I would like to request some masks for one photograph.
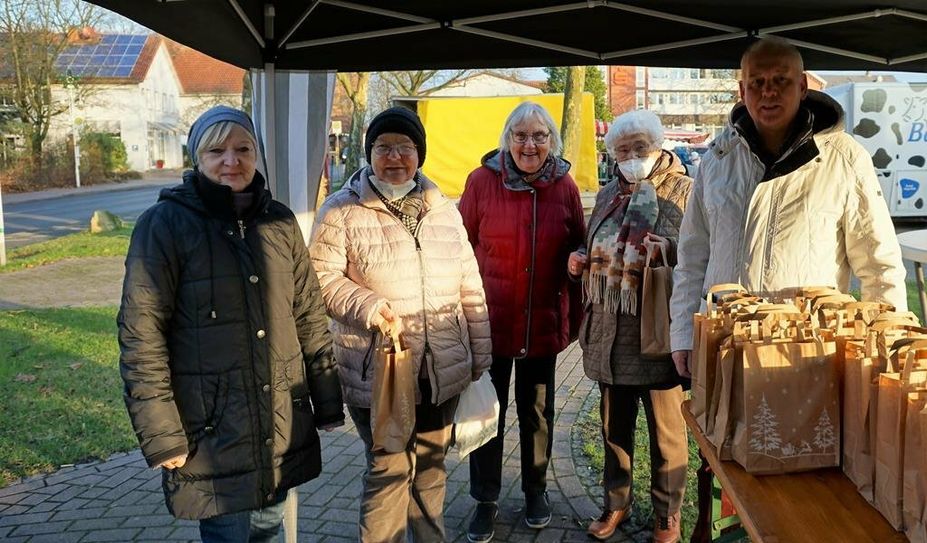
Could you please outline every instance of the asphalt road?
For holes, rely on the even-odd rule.
[[[93,212],[101,209],[109,211],[128,221],[133,221],[145,210],[156,202],[159,191],[168,184],[159,183],[154,186],[148,186],[112,191],[80,193],[70,194],[53,198],[11,203],[4,202],[3,208],[6,237],[6,245],[8,249],[41,241],[87,229]]]

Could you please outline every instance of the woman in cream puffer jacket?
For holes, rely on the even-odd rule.
[[[343,189],[329,198],[318,212],[310,247],[310,254],[332,322],[335,355],[342,383],[345,403],[350,406],[370,408],[376,317],[381,304],[387,303],[403,322],[402,338],[412,353],[415,375],[426,373],[431,385],[432,402],[438,405],[462,392],[476,375],[487,369],[491,363],[490,329],[481,277],[459,213],[431,180],[418,173],[423,192],[424,207],[417,237],[412,236],[376,195],[367,180],[370,169],[366,168],[355,173]],[[427,368],[419,367],[424,360]]]

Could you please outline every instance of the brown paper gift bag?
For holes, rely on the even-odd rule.
[[[410,349],[402,349],[399,335],[393,335],[391,345],[382,345],[376,350],[376,354],[371,406],[371,419],[373,443],[372,451],[384,451],[388,453],[398,453],[407,449],[415,427],[415,379]]]
[[[899,361],[905,359],[900,372],[882,373],[879,377],[875,433],[875,470],[874,505],[892,526],[899,530],[905,529],[902,509],[903,491],[905,432],[909,394],[924,389],[927,378],[927,371],[921,370],[927,363],[918,356],[927,352],[927,339],[920,339],[901,347],[897,353]]]
[[[737,284],[719,284],[709,288],[706,300],[706,312],[694,315],[694,325],[693,350],[691,354],[692,390],[691,412],[698,424],[707,435],[712,432],[714,423],[714,413],[718,407],[714,404],[715,380],[718,351],[721,343],[731,332],[731,324],[728,318],[719,312],[713,302],[712,295],[718,292],[730,291],[745,292],[744,288]]]
[[[671,351],[670,342],[670,328],[669,303],[672,292],[672,268],[666,264],[666,254],[667,248],[665,243],[647,244],[647,254],[643,274],[643,280],[640,323],[641,354],[643,358],[656,357],[663,358],[670,355]],[[651,261],[655,247],[659,247],[662,265],[651,267]]]
[[[757,474],[781,474],[836,466],[840,465],[840,418],[838,369],[834,363],[835,344],[832,338],[823,338],[816,331],[810,341],[797,338],[781,343],[745,343],[743,354],[742,387],[743,400],[733,414],[735,423],[731,447],[732,456],[747,472]]]
[[[881,368],[873,337],[866,340],[852,340],[845,343],[844,350],[843,400],[843,472],[855,485],[858,491],[869,503],[873,503],[874,465],[872,436],[876,407],[873,395],[877,390],[872,387],[872,382],[876,380]]]
[[[927,410],[922,408],[927,402],[927,392],[922,391],[908,394],[906,412],[903,481],[903,503],[902,512],[906,535],[911,543],[927,543]]]

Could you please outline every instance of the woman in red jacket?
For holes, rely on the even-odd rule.
[[[469,541],[484,543],[492,539],[501,483],[502,448],[509,384],[514,367],[515,395],[520,431],[522,486],[526,502],[526,524],[539,530],[549,524],[551,515],[546,493],[546,473],[552,447],[556,356],[569,344],[581,318],[579,311],[570,311],[571,301],[579,308],[579,291],[565,273],[568,255],[585,237],[583,209],[577,187],[568,172],[571,164],[558,156],[563,144],[550,113],[534,102],[523,102],[508,116],[500,140],[500,147],[483,156],[482,165],[469,175],[459,206],[482,276],[489,309],[494,357],[489,371],[501,404],[499,435],[470,455],[471,496],[479,502],[467,533]]]

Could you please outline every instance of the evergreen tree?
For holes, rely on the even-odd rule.
[[[753,429],[752,436],[750,443],[751,448],[755,451],[767,454],[782,447],[782,441],[777,429],[778,424],[774,413],[769,406],[764,394],[754,416],[754,422],[750,425]]]

